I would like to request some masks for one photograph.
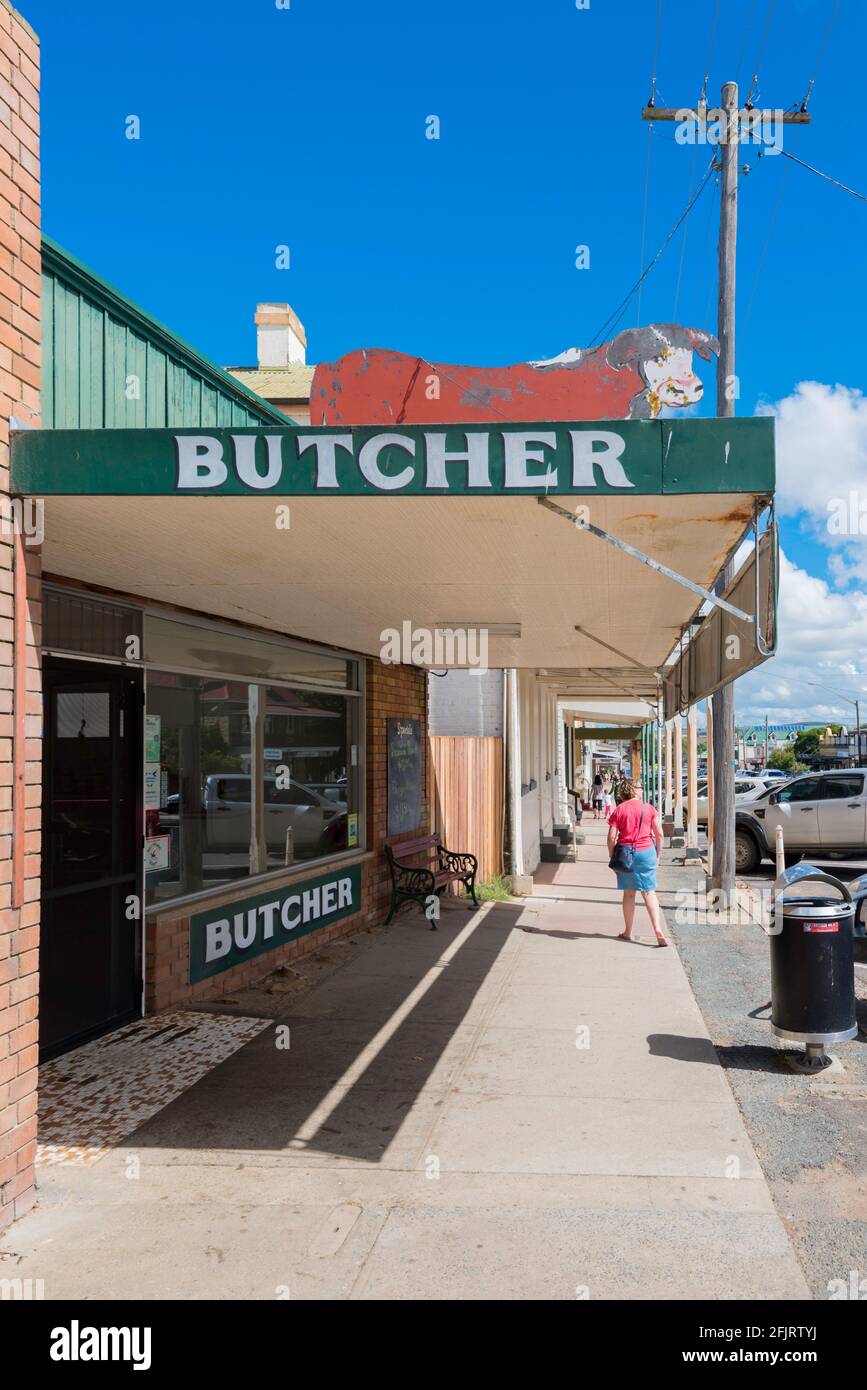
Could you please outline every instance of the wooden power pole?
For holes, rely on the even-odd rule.
[[[738,122],[738,85],[731,81],[722,88],[722,106],[726,123],[726,142],[721,148],[721,193],[718,259],[718,335],[720,347],[717,369],[717,416],[734,416],[736,392],[735,361],[735,314],[739,155]],[[726,901],[733,900],[735,883],[734,686],[730,681],[713,694],[711,699],[713,748],[714,820],[711,883],[726,894]],[[726,566],[718,589],[724,593],[733,578],[733,563]]]
[[[701,105],[691,114],[682,109],[646,106],[641,113],[645,121],[682,122],[686,113],[695,117],[697,138],[700,125],[716,121],[723,135],[719,143],[718,166],[720,173],[720,220],[718,254],[718,336],[720,348],[717,370],[717,414],[722,417],[734,416],[738,385],[735,372],[735,320],[738,187],[741,122],[748,121],[753,131],[760,132],[766,122],[801,125],[812,122],[807,110],[759,112],[750,107],[739,109],[737,82],[727,82],[722,89],[722,107],[714,112]],[[712,696],[712,748],[709,728],[708,754],[713,763],[713,812],[712,884],[733,901],[735,880],[734,687],[730,681]],[[734,570],[730,561],[719,581],[718,592],[723,592],[732,581]]]

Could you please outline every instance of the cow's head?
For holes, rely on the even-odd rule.
[[[606,363],[618,370],[627,366],[637,369],[645,385],[645,390],[637,395],[631,403],[630,415],[634,418],[656,418],[662,406],[678,408],[697,403],[703,396],[703,384],[693,369],[693,352],[697,351],[703,359],[708,360],[719,351],[718,340],[703,331],[674,325],[650,325],[623,332],[613,339],[606,352]]]

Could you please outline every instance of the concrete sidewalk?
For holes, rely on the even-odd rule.
[[[44,1169],[38,1206],[0,1241],[0,1277],[43,1279],[46,1298],[392,1298],[396,1299],[805,1298],[810,1296],[674,947],[657,950],[643,907],[635,919],[646,944],[620,943],[621,915],[604,854],[604,826],[589,825],[579,865],[545,866],[532,900],[488,905],[476,914],[449,904],[436,934],[417,916],[401,916],[387,931],[360,938],[346,963],[307,992],[269,1002],[269,1026],[93,1166]]]

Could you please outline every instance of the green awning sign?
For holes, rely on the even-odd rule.
[[[13,439],[12,491],[25,496],[77,495],[106,496],[323,495],[481,495],[771,493],[774,486],[774,429],[772,417],[735,419],[631,421],[485,425],[359,427],[340,430],[307,427],[216,429],[44,430],[19,432]]]

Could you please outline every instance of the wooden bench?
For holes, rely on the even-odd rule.
[[[460,882],[466,885],[475,907],[479,906],[475,893],[475,881],[479,862],[473,854],[450,851],[443,846],[438,834],[407,840],[385,840],[385,851],[392,878],[391,904],[386,924],[390,922],[403,901],[415,901],[424,909],[431,895],[439,895],[452,883]],[[437,924],[433,919],[430,929],[435,930]]]

